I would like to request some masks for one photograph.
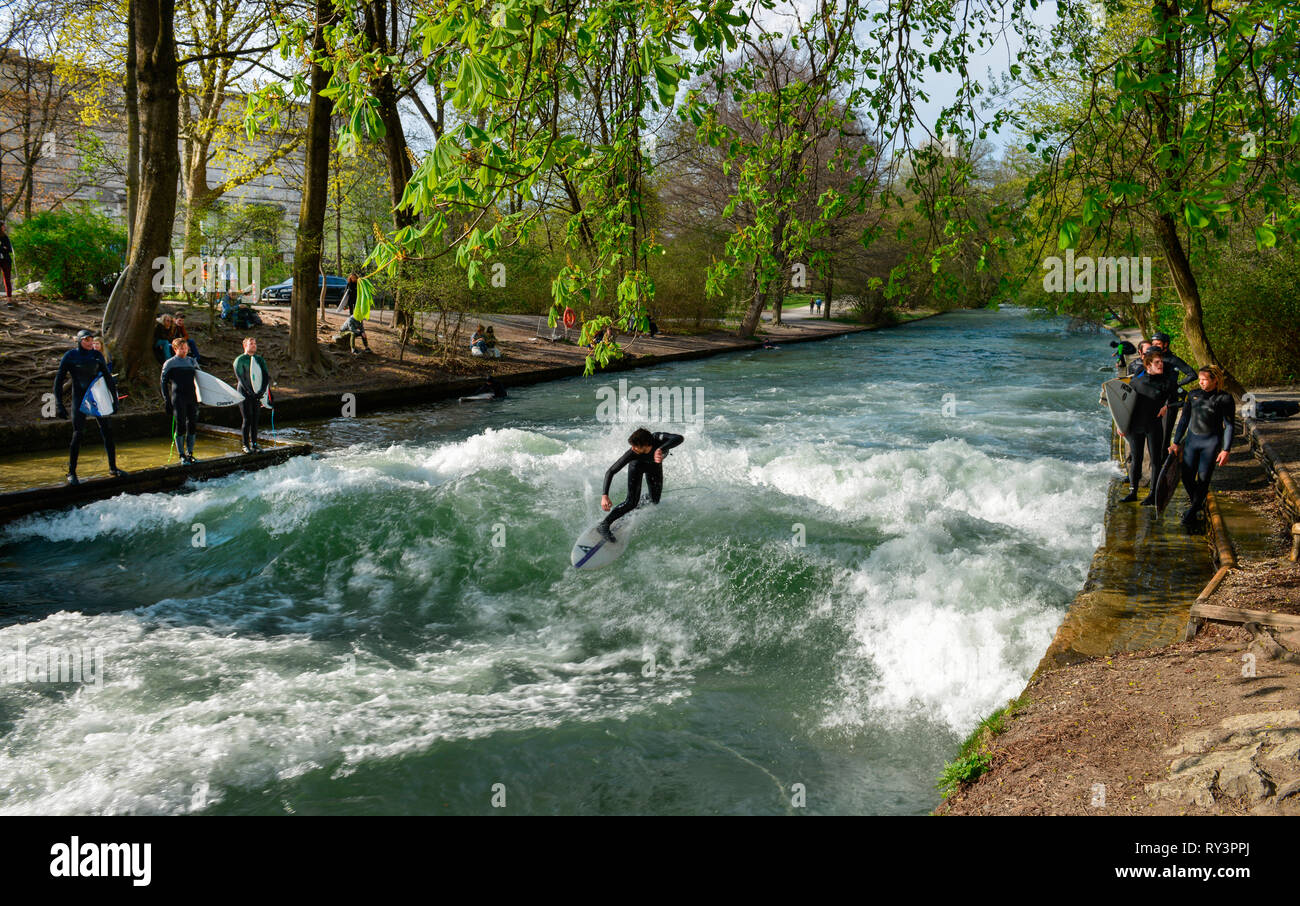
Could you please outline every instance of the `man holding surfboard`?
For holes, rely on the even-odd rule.
[[[76,472],[80,446],[87,415],[95,417],[103,440],[111,476],[124,477],[127,473],[116,466],[115,449],[109,418],[113,410],[113,404],[118,398],[116,385],[104,356],[93,348],[94,333],[83,328],[76,335],[77,345],[63,356],[54,383],[57,418],[69,419],[69,413],[63,402],[62,386],[65,376],[71,379],[74,408],[72,415],[73,431],[69,455],[69,465],[66,482],[71,485],[79,484]],[[84,406],[88,392],[100,378],[107,390],[106,409],[95,406]]]
[[[1142,363],[1145,370],[1130,382],[1130,387],[1136,392],[1127,431],[1119,432],[1128,439],[1131,447],[1130,476],[1130,493],[1119,501],[1123,503],[1136,501],[1143,464],[1144,452],[1149,452],[1153,491],[1143,505],[1155,505],[1155,478],[1160,472],[1164,459],[1162,420],[1178,392],[1173,377],[1165,373],[1164,360],[1159,351],[1149,350],[1143,355]]]
[[[257,352],[256,338],[246,337],[243,341],[244,353],[234,360],[233,366],[237,381],[236,387],[244,397],[240,404],[242,449],[246,453],[261,451],[257,438],[259,412],[265,398],[269,408],[271,378],[265,361]]]
[[[617,543],[610,527],[614,522],[636,509],[640,501],[643,476],[649,486],[652,503],[658,504],[662,492],[663,484],[662,462],[668,450],[684,442],[684,436],[668,433],[652,433],[643,428],[639,428],[627,439],[631,449],[607,470],[602,491],[601,507],[610,514],[596,527],[600,536],[610,543]],[[628,469],[628,497],[611,511],[612,503],[608,495],[613,478],[626,466]]]
[[[193,452],[197,431],[198,390],[197,385],[198,363],[188,355],[188,340],[177,336],[171,343],[174,355],[163,364],[160,379],[160,389],[165,401],[168,414],[173,416],[174,421],[173,442],[183,464],[192,464],[196,462]]]

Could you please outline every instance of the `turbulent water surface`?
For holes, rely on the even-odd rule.
[[[1109,477],[1104,412],[1096,405],[1106,338],[1016,311],[956,313],[894,330],[623,374],[520,388],[504,403],[437,406],[298,429],[323,452],[272,469],[206,482],[184,493],[128,496],[11,524],[0,537],[0,813],[488,813],[497,805],[517,813],[924,813],[936,803],[935,776],[979,718],[1020,691],[1088,570]],[[635,425],[597,421],[597,406],[621,377],[632,386],[704,389],[699,421],[648,425],[687,435],[665,464],[668,489],[659,508],[639,514],[627,555],[607,569],[580,573],[567,564],[572,539],[596,520],[601,479]],[[61,662],[86,668],[80,683],[31,681]]]

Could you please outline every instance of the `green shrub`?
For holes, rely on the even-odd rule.
[[[80,300],[85,298],[90,287],[120,271],[126,250],[126,231],[106,217],[87,209],[65,210],[37,213],[12,228],[12,239],[15,251],[15,265],[22,282],[41,281],[43,294]]]
[[[992,758],[989,746],[993,739],[1006,730],[1006,720],[1015,715],[1028,704],[1028,698],[1023,697],[1017,700],[1013,700],[981,721],[962,745],[955,760],[945,764],[936,786],[945,799],[960,788],[961,784],[973,782],[991,767]]]

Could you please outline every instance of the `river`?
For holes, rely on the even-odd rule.
[[[1069,331],[1067,321],[1009,309],[954,313],[886,331],[517,389],[503,403],[446,404],[280,430],[313,441],[321,455],[204,483],[186,492],[122,497],[11,524],[0,538],[0,814],[56,813],[359,814],[613,813],[710,814],[924,814],[936,805],[936,775],[980,717],[1019,693],[1084,579],[1099,537],[1111,464],[1097,385],[1108,376],[1108,333]],[[598,572],[569,568],[571,542],[597,519],[601,480],[636,424],[607,420],[621,378],[629,389],[666,387],[699,404],[691,419],[646,425],[687,436],[667,460],[663,503],[637,514],[626,556]],[[51,663],[82,667],[81,682],[52,682]]]

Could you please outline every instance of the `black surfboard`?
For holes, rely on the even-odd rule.
[[[1155,508],[1158,515],[1162,515],[1172,498],[1177,488],[1181,474],[1181,456],[1170,453],[1166,457],[1158,478],[1152,483],[1152,493],[1155,497]]]

